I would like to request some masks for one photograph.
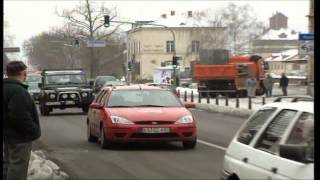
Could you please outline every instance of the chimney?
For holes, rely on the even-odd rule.
[[[164,19],[166,19],[166,14],[162,14],[161,17]]]
[[[175,11],[171,11],[171,16],[174,16],[175,15]]]
[[[192,17],[192,11],[188,11],[188,17]]]

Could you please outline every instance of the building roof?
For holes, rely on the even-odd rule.
[[[288,18],[288,17],[282,13],[280,12],[276,12],[276,14],[275,14],[268,19],[276,18],[277,16],[281,16],[286,18],[287,20]]]
[[[268,31],[258,39],[262,40],[298,40],[299,37],[299,33],[294,31],[293,29],[286,28],[282,28],[278,30],[269,29],[271,30]]]
[[[294,61],[308,60],[307,56],[299,57],[298,50],[299,49],[288,49],[290,50],[286,50],[279,53],[272,53],[271,57],[265,58],[265,61],[273,62]]]
[[[188,14],[183,14],[176,14],[172,16],[169,14],[166,15],[166,18],[161,17],[155,20],[153,24],[159,24],[164,25],[168,27],[213,27],[209,22],[203,19],[199,20],[196,19],[198,18],[192,17],[188,17]],[[144,25],[142,26],[145,27],[154,27],[156,26]]]

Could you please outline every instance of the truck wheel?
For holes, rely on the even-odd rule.
[[[40,111],[41,115],[46,116],[48,116],[50,113],[50,107],[47,106],[43,104],[41,104],[40,107]]]

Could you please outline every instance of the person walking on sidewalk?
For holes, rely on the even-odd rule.
[[[27,176],[29,161],[31,154],[32,142],[40,137],[41,133],[40,128],[39,119],[34,101],[29,94],[27,90],[28,86],[22,83],[25,81],[27,74],[27,66],[21,61],[11,61],[6,68],[8,78],[3,80],[3,156],[3,180],[26,180]]]
[[[254,76],[251,75],[250,78],[248,78],[246,82],[247,92],[249,97],[255,97],[256,89],[256,78],[255,80]]]
[[[267,74],[266,78],[263,80],[263,84],[265,88],[266,93],[266,97],[271,97],[272,95],[272,91],[274,82],[273,79],[270,74]]]
[[[289,81],[290,80],[286,77],[285,73],[282,73],[282,77],[280,79],[280,86],[282,89],[283,95],[286,96],[287,96],[287,89]]]

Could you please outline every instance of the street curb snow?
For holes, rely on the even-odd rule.
[[[65,180],[69,179],[69,176],[64,172],[53,162],[49,160],[47,160],[47,158],[43,151],[42,151],[36,150],[38,151],[32,151],[31,154],[30,160],[29,162],[28,175],[27,179],[30,180]]]
[[[220,113],[233,116],[243,117],[248,118],[254,111],[255,110],[251,110],[242,108],[236,108],[224,106],[221,106],[210,104],[211,105],[207,104],[195,103],[195,105],[196,109],[207,110],[205,111]]]

